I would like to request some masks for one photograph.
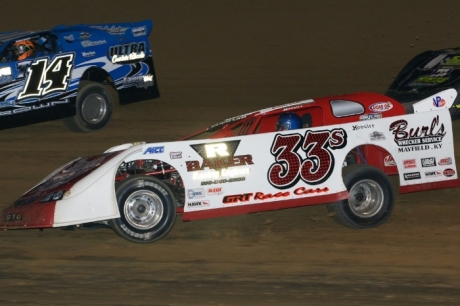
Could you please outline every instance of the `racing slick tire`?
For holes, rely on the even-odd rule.
[[[176,204],[173,194],[167,184],[155,178],[143,175],[135,175],[124,180],[116,186],[116,196],[120,214],[120,218],[110,220],[109,223],[114,231],[121,237],[129,241],[137,243],[150,243],[159,240],[169,233],[175,223],[176,215]]]
[[[388,177],[384,172],[377,168],[366,165],[358,164],[354,164],[343,168],[342,173],[343,181],[349,193],[348,199],[343,200],[328,204],[326,205],[329,212],[337,222],[348,227],[357,229],[370,228],[376,227],[386,222],[391,215],[394,207],[395,198],[392,184]]]
[[[76,115],[72,117],[63,118],[64,124],[72,131],[85,133],[99,130],[107,125],[111,118],[113,110],[113,98],[109,90],[102,84],[95,82],[84,82],[78,91],[76,101]]]

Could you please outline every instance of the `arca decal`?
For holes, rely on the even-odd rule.
[[[274,187],[278,189],[286,189],[295,185],[300,179],[306,183],[312,185],[319,184],[328,179],[334,169],[335,161],[330,149],[339,149],[345,147],[347,143],[347,135],[345,129],[339,129],[315,131],[307,130],[304,136],[297,134],[289,134],[287,135],[277,134],[274,139],[270,152],[275,158],[275,162],[269,168],[267,175],[269,183]],[[297,151],[300,149],[305,152],[307,158],[303,159]]]

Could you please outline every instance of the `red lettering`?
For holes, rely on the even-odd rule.
[[[243,163],[243,161],[246,165],[250,165],[254,164],[252,160],[252,155],[241,155],[243,156],[239,156],[241,162]]]
[[[304,187],[298,187],[294,192],[295,195],[305,195],[315,193],[328,192],[329,190],[329,188],[327,187],[322,188],[308,189]]]
[[[249,201],[253,193],[249,193],[245,194],[233,195],[225,196],[223,199],[223,204],[231,204],[239,202],[245,202]]]
[[[287,197],[291,194],[290,193],[289,191],[285,192],[279,192],[275,194],[270,194],[272,193],[266,194],[259,192],[255,193],[254,198],[254,200],[265,200],[274,198]]]

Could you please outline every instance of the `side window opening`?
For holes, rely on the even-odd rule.
[[[333,115],[336,117],[345,117],[354,115],[363,114],[365,110],[362,104],[359,103],[354,101],[344,100],[331,100],[330,103]]]

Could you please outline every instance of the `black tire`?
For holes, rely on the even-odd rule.
[[[63,119],[64,123],[71,131],[78,132],[83,132],[83,133],[96,131],[102,129],[107,125],[111,118],[113,110],[113,98],[109,90],[102,84],[95,82],[90,82],[84,81],[81,86],[77,94],[76,103],[76,116],[65,118]]]
[[[350,194],[348,199],[328,204],[327,208],[337,222],[348,227],[357,229],[370,228],[376,227],[386,222],[393,212],[395,198],[393,187],[387,175],[379,169],[367,165],[355,164],[343,168],[342,173],[343,181]]]
[[[176,215],[176,202],[170,189],[166,184],[155,178],[141,175],[137,175],[126,179],[119,184],[116,188],[116,196],[121,217],[119,218],[110,220],[109,223],[114,231],[123,238],[129,241],[137,243],[150,243],[159,240],[169,233],[175,223]]]

